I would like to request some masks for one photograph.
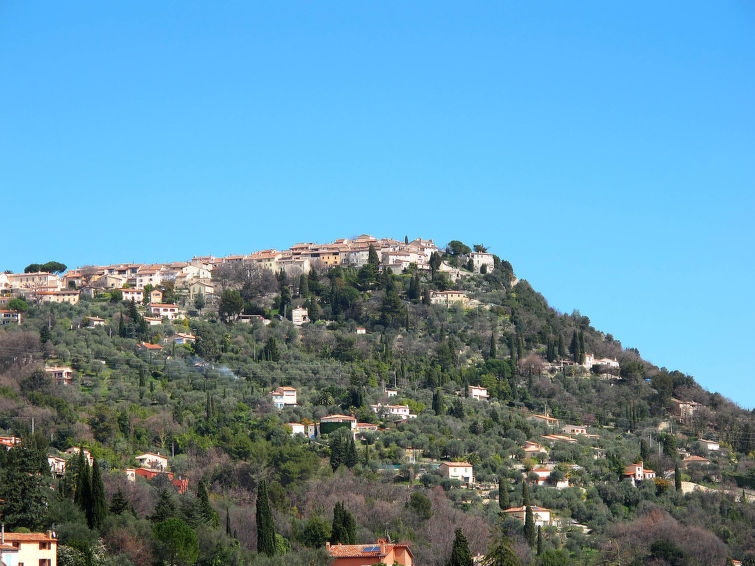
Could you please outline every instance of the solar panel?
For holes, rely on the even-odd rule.
[[[380,552],[380,546],[368,546],[370,547],[365,547],[363,550],[363,552]]]

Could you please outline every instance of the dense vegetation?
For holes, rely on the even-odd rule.
[[[557,313],[526,281],[516,281],[510,264],[497,258],[494,271],[451,281],[438,269],[440,259],[462,267],[468,248],[459,242],[431,261],[432,272],[382,273],[374,257],[361,269],[332,268],[292,278],[240,265],[223,265],[214,272],[220,297],[183,301],[188,318],[149,327],[140,306],[122,302],[117,291],[71,305],[30,305],[22,325],[0,328],[0,430],[23,437],[23,445],[0,453],[0,496],[6,529],[55,527],[61,542],[60,564],[327,564],[324,541],[372,542],[379,536],[410,540],[418,564],[464,563],[470,552],[530,564],[724,564],[728,556],[755,561],[755,510],[742,489],[755,487],[753,416],[720,396],[703,391],[690,376],[651,365],[614,338],[593,328],[585,315]],[[571,488],[559,489],[521,483],[538,461],[524,457],[523,443],[554,431],[526,418],[546,409],[563,423],[586,424],[599,438],[578,437],[576,444],[554,444],[545,458],[557,463],[552,478],[569,477]],[[315,440],[292,436],[285,422],[315,422],[325,415],[344,412],[380,426],[380,432],[364,434],[356,443],[339,431]],[[190,490],[181,496],[165,476],[128,483],[122,469],[137,466],[133,457],[146,450],[170,455],[170,471],[189,480]],[[527,501],[591,529],[535,528],[501,516],[501,505],[524,505]],[[417,418],[402,422],[379,419],[368,405],[388,401],[384,388],[393,386]],[[480,489],[471,491],[439,476],[437,460],[471,461]],[[91,469],[82,458],[70,459],[64,478],[51,478],[45,457],[75,446],[86,446],[97,459]],[[620,360],[619,375],[585,371],[575,365],[549,371],[548,363],[565,358],[580,363],[587,353]],[[430,305],[430,290],[461,289],[478,302],[473,308]],[[635,486],[621,478],[625,466],[641,459],[660,476]],[[270,391],[281,384],[297,387],[299,406],[278,410],[272,406]],[[57,384],[41,369],[44,363],[72,366],[76,373],[71,386]],[[673,397],[702,403],[691,419],[672,425]],[[710,466],[680,468],[679,450],[710,457]],[[306,306],[312,322],[298,329],[287,319],[295,306]],[[467,385],[487,386],[490,402],[466,397]],[[723,450],[709,456],[696,439],[719,438]],[[693,482],[712,489],[684,494],[674,480]],[[189,331],[196,336],[196,344],[176,345],[170,338]],[[273,322],[239,322],[240,314],[261,314]],[[136,347],[142,341],[165,345],[157,354]],[[105,326],[90,326],[89,316],[104,318]]]

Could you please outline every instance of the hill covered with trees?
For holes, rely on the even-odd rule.
[[[217,296],[191,300],[166,287],[166,300],[175,299],[186,316],[149,325],[144,306],[122,301],[120,290],[107,291],[74,304],[13,304],[26,310],[22,324],[0,327],[0,433],[21,437],[21,444],[0,452],[0,508],[7,530],[54,528],[60,540],[60,564],[328,564],[325,542],[373,542],[379,537],[410,541],[417,564],[456,564],[477,553],[524,564],[724,564],[731,557],[755,564],[755,509],[748,494],[755,488],[755,417],[718,394],[705,391],[684,371],[659,368],[593,325],[586,315],[557,313],[505,260],[495,257],[494,269],[475,273],[466,259],[471,249],[458,241],[430,260],[430,269],[391,273],[372,258],[361,268],[315,268],[294,278],[241,263],[220,265],[212,272]],[[375,426],[355,437],[340,428],[313,438],[293,434],[290,423],[311,424],[338,413]],[[171,476],[127,478],[142,452],[167,455]],[[537,530],[528,518],[523,523],[502,510],[519,506],[548,508],[558,520]],[[465,461],[474,466],[474,486],[441,475],[440,462]],[[296,388],[298,405],[275,408],[270,393],[281,385]],[[641,461],[657,477],[635,482],[626,478],[626,467]],[[405,405],[416,418],[400,420],[370,406]],[[44,366],[72,367],[72,383],[59,382]],[[48,456],[66,459],[65,474],[51,475]],[[290,320],[294,308],[307,308],[309,322],[297,327]],[[450,290],[462,292],[464,302],[439,304],[438,297]],[[82,455],[65,455],[73,447],[85,448],[94,457],[91,466]],[[469,395],[472,385],[487,389],[488,400]],[[584,427],[586,434],[563,434],[562,425]],[[557,429],[536,414],[560,420]],[[176,485],[179,478],[189,480],[186,491]],[[455,268],[452,281],[442,264]],[[524,451],[534,443],[543,451]]]

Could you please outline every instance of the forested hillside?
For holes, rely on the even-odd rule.
[[[755,415],[702,388],[685,372],[657,367],[607,333],[594,328],[586,315],[558,313],[524,280],[517,280],[511,264],[498,258],[489,273],[466,272],[454,282],[439,268],[442,262],[465,269],[464,261],[452,246],[431,262],[431,269],[391,273],[372,260],[360,268],[319,268],[295,278],[242,264],[220,265],[213,273],[217,296],[191,300],[166,286],[164,302],[176,301],[185,316],[151,326],[145,318],[145,306],[123,301],[120,290],[107,291],[74,305],[14,303],[24,313],[23,322],[0,327],[0,435],[21,437],[21,444],[0,452],[0,509],[7,530],[54,528],[60,541],[60,565],[189,564],[329,564],[324,542],[373,542],[379,537],[410,541],[417,565],[448,565],[456,529],[461,529],[473,555],[511,550],[520,564],[725,564],[730,557],[755,565],[755,508],[748,493],[755,488]],[[290,423],[312,424],[338,413],[378,427],[353,437],[341,429],[312,438],[291,434]],[[185,494],[165,474],[129,481],[124,470],[140,467],[134,457],[144,453],[167,455],[172,478],[189,480]],[[501,511],[522,505],[549,508],[560,522],[536,530]],[[475,486],[441,476],[439,463],[464,460],[474,466]],[[270,393],[280,385],[296,388],[298,405],[276,409]],[[436,291],[462,290],[470,301],[454,305],[432,304]],[[657,477],[634,483],[625,477],[626,467],[641,460]],[[406,405],[416,417],[399,421],[369,405]],[[588,434],[571,434],[569,442],[542,436],[563,435],[562,425],[584,425]],[[70,384],[55,379],[44,367],[72,367]],[[310,322],[296,327],[289,318],[294,307],[306,307]],[[51,475],[48,455],[67,460],[65,474]],[[65,455],[71,447],[84,447],[94,457],[91,467],[82,455]],[[585,364],[587,357],[618,361],[619,368]],[[490,399],[478,400],[469,395],[470,386],[485,387]],[[693,414],[680,413],[679,402],[694,402]],[[539,454],[525,452],[526,441],[543,446]],[[558,430],[533,415],[559,419]],[[721,449],[711,450],[700,439],[716,441]],[[539,483],[537,469],[551,474]]]

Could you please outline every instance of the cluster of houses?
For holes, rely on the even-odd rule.
[[[149,302],[159,310],[152,313],[160,317],[174,318],[177,314],[172,305],[162,305],[162,292],[155,288],[169,284],[193,301],[198,295],[213,296],[216,292],[212,277],[213,270],[221,265],[237,263],[254,266],[275,272],[284,271],[290,276],[307,273],[314,267],[327,268],[337,266],[361,267],[368,263],[371,246],[375,251],[381,266],[399,272],[412,266],[429,272],[431,254],[440,251],[433,241],[418,238],[408,243],[387,238],[379,239],[369,235],[362,235],[353,239],[339,239],[329,244],[298,243],[283,251],[268,249],[247,254],[218,257],[211,256],[195,257],[188,261],[151,264],[129,263],[79,267],[62,274],[44,272],[0,274],[0,298],[19,297],[29,301],[77,304],[82,293],[92,296],[104,290],[120,289],[125,300],[140,303]],[[433,293],[432,303],[448,305],[456,304],[469,305],[470,298],[457,290]],[[485,252],[472,252],[465,259],[470,260],[475,272],[492,271],[494,267],[493,255]],[[22,314],[12,310],[0,311],[0,324],[20,323]],[[440,269],[454,279],[460,276],[459,270],[444,263]],[[153,290],[144,292],[148,285]],[[299,325],[307,321],[299,319]]]

